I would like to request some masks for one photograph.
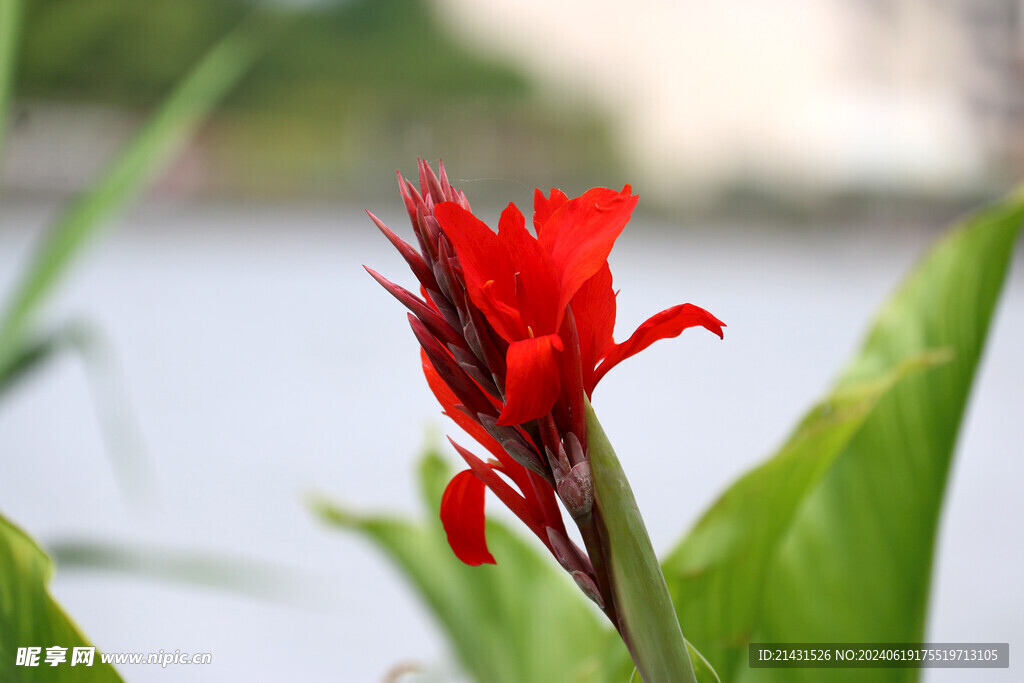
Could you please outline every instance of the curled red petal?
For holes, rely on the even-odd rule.
[[[507,368],[505,387],[506,403],[497,421],[497,425],[508,425],[521,424],[540,417],[550,412],[560,393],[559,369],[556,354],[562,350],[562,341],[556,333],[510,343],[506,356]]]
[[[600,271],[582,285],[571,301],[572,312],[575,319],[580,348],[580,353],[584,386],[590,391],[595,383],[594,374],[596,366],[613,344],[613,333],[616,314],[616,297],[612,287],[612,275],[606,262]]]
[[[596,372],[593,382],[594,386],[615,365],[645,349],[656,341],[677,336],[684,330],[691,327],[701,326],[724,339],[722,328],[727,325],[704,309],[687,303],[659,312],[640,325],[630,338],[623,343],[613,345]],[[588,392],[593,391],[593,386],[588,386]]]
[[[486,463],[482,461],[449,437],[449,441],[470,467],[476,477],[500,499],[504,504],[536,533],[541,536],[544,524],[544,511],[540,507],[532,491],[521,493],[516,491],[499,476],[495,470],[505,471],[504,467],[498,464]],[[524,471],[526,469],[513,462],[514,467]],[[525,493],[531,494],[528,498]]]
[[[560,292],[558,310],[564,310],[583,283],[598,273],[605,264],[615,241],[630,218],[638,198],[631,194],[631,188],[627,185],[620,193],[606,188],[593,188],[581,196],[568,201],[556,210],[545,223],[540,238],[541,244],[550,255],[559,278]]]
[[[458,474],[450,481],[443,494],[440,509],[440,517],[447,536],[447,540],[455,555],[464,563],[471,566],[496,563],[486,545],[484,508],[485,496],[485,487],[482,481],[469,469]]]

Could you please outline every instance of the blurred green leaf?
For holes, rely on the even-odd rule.
[[[101,663],[99,652],[95,654],[93,666],[70,665],[73,648],[91,646],[86,639],[53,599],[46,588],[53,570],[51,561],[32,539],[2,516],[0,516],[0,679],[6,683],[16,683],[32,681],[89,682],[122,681],[112,666]],[[16,666],[18,647],[41,647],[40,667]],[[44,664],[46,647],[58,646],[67,648],[67,662],[54,668]]]
[[[419,461],[419,485],[429,519],[419,523],[386,516],[356,514],[320,499],[311,506],[327,523],[359,533],[376,544],[411,582],[446,633],[464,668],[475,680],[487,683],[517,683],[524,681],[571,683],[624,683],[634,672],[633,662],[619,634],[547,554],[539,552],[502,524],[489,520],[487,530],[488,544],[498,563],[494,566],[468,567],[455,558],[448,545],[437,512],[444,489],[453,472],[440,456],[430,451]],[[700,653],[686,643],[700,683],[721,683]]]
[[[227,91],[244,75],[266,46],[272,34],[265,11],[255,10],[233,30],[218,42],[179,84],[93,184],[64,210],[45,234],[28,267],[18,281],[0,322],[0,370],[10,363],[33,315],[67,269],[71,261],[108,221],[112,215],[139,194],[173,156]]]
[[[21,27],[22,4],[20,0],[0,0],[0,160],[3,156],[5,134],[15,70],[15,64]]]
[[[741,479],[718,500],[665,562],[666,574],[685,632],[728,681],[816,681],[822,672],[811,669],[749,669],[745,665],[748,642],[919,642],[923,639],[936,527],[957,430],[1024,214],[1024,198],[1019,195],[976,214],[934,247],[883,308],[861,349],[830,397],[811,411],[777,455]],[[842,670],[829,671],[829,680],[909,681],[918,678],[917,669]],[[906,372],[921,365],[938,365],[924,372]]]
[[[416,522],[385,516],[355,514],[319,500],[313,508],[328,523],[358,532],[376,544],[415,587],[448,636],[464,668],[475,680],[488,683],[520,683],[524,681],[590,682],[599,674],[609,648],[617,648],[628,658],[616,633],[613,639],[602,615],[586,600],[566,574],[549,557],[543,557],[499,522],[488,522],[488,545],[498,564],[494,566],[468,567],[459,561],[450,550],[435,508],[431,507],[426,521]],[[431,501],[438,500],[451,473],[437,454],[427,454],[421,466],[422,486]]]
[[[121,491],[127,500],[138,502],[151,500],[154,483],[136,423],[132,417],[129,402],[123,392],[115,359],[104,337],[95,327],[80,321],[71,321],[45,333],[23,338],[10,356],[7,364],[0,371],[0,404],[16,386],[60,353],[70,351],[81,360],[85,369],[101,429]]]
[[[167,582],[215,588],[265,600],[286,602],[301,597],[311,578],[303,576],[296,570],[252,560],[215,553],[140,545],[136,543],[117,542],[78,538],[62,540],[46,543],[61,571],[96,570],[106,573],[115,572]]]
[[[627,478],[588,400],[586,407],[588,449],[594,484],[595,507],[600,513],[600,531],[620,621],[636,665],[647,683],[696,681],[695,673],[665,580]]]
[[[686,644],[689,656],[693,666],[698,683],[721,683],[719,676],[710,663],[702,653],[687,640]]]
[[[77,324],[66,325],[37,337],[25,339],[12,353],[7,364],[0,368],[0,402],[6,394],[20,382],[39,369],[56,354],[68,349],[80,349],[87,343],[88,333],[87,329]]]

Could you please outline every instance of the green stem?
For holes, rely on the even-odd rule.
[[[609,574],[621,634],[645,683],[697,683],[691,660],[665,580],[629,483],[616,455],[588,400],[585,407],[589,455],[594,485],[596,512],[601,523],[602,551]]]

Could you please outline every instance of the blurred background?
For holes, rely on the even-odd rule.
[[[121,667],[126,680],[283,680],[305,670],[305,680],[380,680],[403,661],[446,668],[443,641],[398,576],[362,541],[320,528],[302,501],[314,490],[361,508],[417,512],[411,466],[423,447],[447,429],[419,374],[417,348],[400,307],[363,274],[362,263],[408,285],[403,264],[360,211],[368,207],[400,233],[408,234],[393,172],[415,176],[415,157],[444,161],[451,177],[489,221],[508,200],[528,209],[534,188],[634,185],[641,205],[611,258],[619,294],[619,339],[654,311],[689,300],[729,323],[725,342],[691,331],[630,361],[603,383],[594,401],[622,455],[658,548],[668,548],[727,483],[774,448],[849,356],[874,309],[938,232],[969,206],[997,197],[1024,176],[1024,4],[1018,0],[935,0],[638,2],[503,0],[355,0],[348,2],[280,2],[262,23],[258,52],[141,199],[105,223],[111,230],[84,254],[40,317],[42,327],[80,319],[102,339],[103,358],[65,353],[0,397],[0,509],[58,556],[54,593],[87,634],[105,651],[212,652],[209,668]],[[0,294],[10,292],[46,229],[96,178],[206,53],[253,9],[245,0],[29,0],[23,4],[0,176]],[[1019,386],[1024,386],[1024,264],[1017,254],[964,427],[941,530],[929,639],[1024,643],[1024,597],[1016,575],[1024,553],[1014,521],[1023,517]],[[703,475],[694,480],[658,456],[683,422],[693,434],[686,463]],[[925,681],[958,680],[953,671],[930,670]],[[989,671],[985,680],[1014,681],[1008,671]]]
[[[644,2],[628,13],[612,2],[536,2],[445,0],[356,0],[286,5],[302,16],[232,92],[160,185],[165,193],[220,197],[359,199],[382,192],[380,179],[415,157],[438,158],[477,178],[505,178],[534,185],[631,181],[644,189],[647,209],[736,211],[738,207],[819,209],[880,198],[929,206],[990,196],[1020,176],[1024,163],[1021,4],[1010,0],[865,0],[861,2]],[[17,96],[3,178],[7,193],[55,193],[78,188],[207,48],[250,8],[245,0],[187,0],[141,3],[118,0],[28,0],[25,10],[17,77]]]

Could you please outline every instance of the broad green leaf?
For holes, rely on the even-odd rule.
[[[266,12],[255,9],[240,25],[218,42],[180,83],[91,186],[64,210],[44,235],[27,269],[19,279],[0,321],[0,370],[10,362],[33,315],[67,269],[72,259],[106,225],[109,218],[141,192],[181,147],[213,108],[229,90],[248,70],[269,42],[270,30]]]
[[[928,347],[952,348],[954,360],[930,372],[907,378],[886,395],[797,518],[776,559],[765,596],[765,613],[756,639],[790,641],[813,634],[815,640],[906,642],[924,641],[935,538],[943,496],[959,426],[1024,215],[1024,196],[1019,195],[979,213],[940,242],[882,309],[861,350],[840,381],[845,384],[873,375],[886,364]],[[908,681],[918,679],[914,669],[886,669],[871,673],[846,669],[832,680]],[[815,680],[812,670],[804,670],[786,681]],[[780,670],[760,669],[769,673],[760,679],[781,680]]]
[[[804,418],[791,437],[775,456],[740,479],[705,514],[685,540],[663,563],[675,606],[690,638],[694,639],[726,680],[734,680],[740,652],[746,654],[746,644],[760,620],[761,600],[773,556],[802,505],[884,395],[906,375],[949,359],[945,352],[920,354],[890,370],[884,377],[838,388]]]
[[[726,681],[821,681],[821,670],[746,668],[747,642],[917,642],[923,639],[936,526],[957,431],[1024,212],[1024,198],[1017,196],[977,214],[934,247],[883,308],[861,349],[829,398],[812,411],[777,455],[741,479],[718,500],[664,565],[686,635],[703,651]],[[829,670],[828,680],[908,681],[918,678],[914,669]],[[937,365],[922,372],[906,372],[920,363]]]
[[[122,680],[112,666],[101,663],[99,651],[95,653],[93,666],[70,665],[73,648],[92,646],[49,594],[47,586],[53,570],[51,561],[32,539],[0,515],[0,679],[6,683],[17,683],[33,681],[56,681],[72,683],[116,682]],[[39,667],[16,666],[18,647],[42,647]],[[44,664],[47,647],[67,647],[67,662],[54,667]]]
[[[588,449],[594,485],[595,507],[599,515],[599,525],[618,615],[634,661],[646,683],[671,683],[697,680],[667,586],[630,486],[621,466],[588,400],[586,407]]]
[[[360,533],[376,544],[412,583],[446,633],[463,667],[475,680],[488,683],[555,682],[591,681],[599,674],[609,647],[625,650],[617,636],[612,640],[604,618],[585,598],[552,558],[540,556],[533,548],[501,524],[489,520],[487,530],[488,545],[498,564],[494,566],[468,567],[460,562],[451,552],[434,506],[429,509],[427,521],[418,522],[385,516],[355,514],[319,500],[313,507],[326,522]],[[451,474],[438,456],[430,453],[421,464],[421,486],[431,507],[438,499]]]

